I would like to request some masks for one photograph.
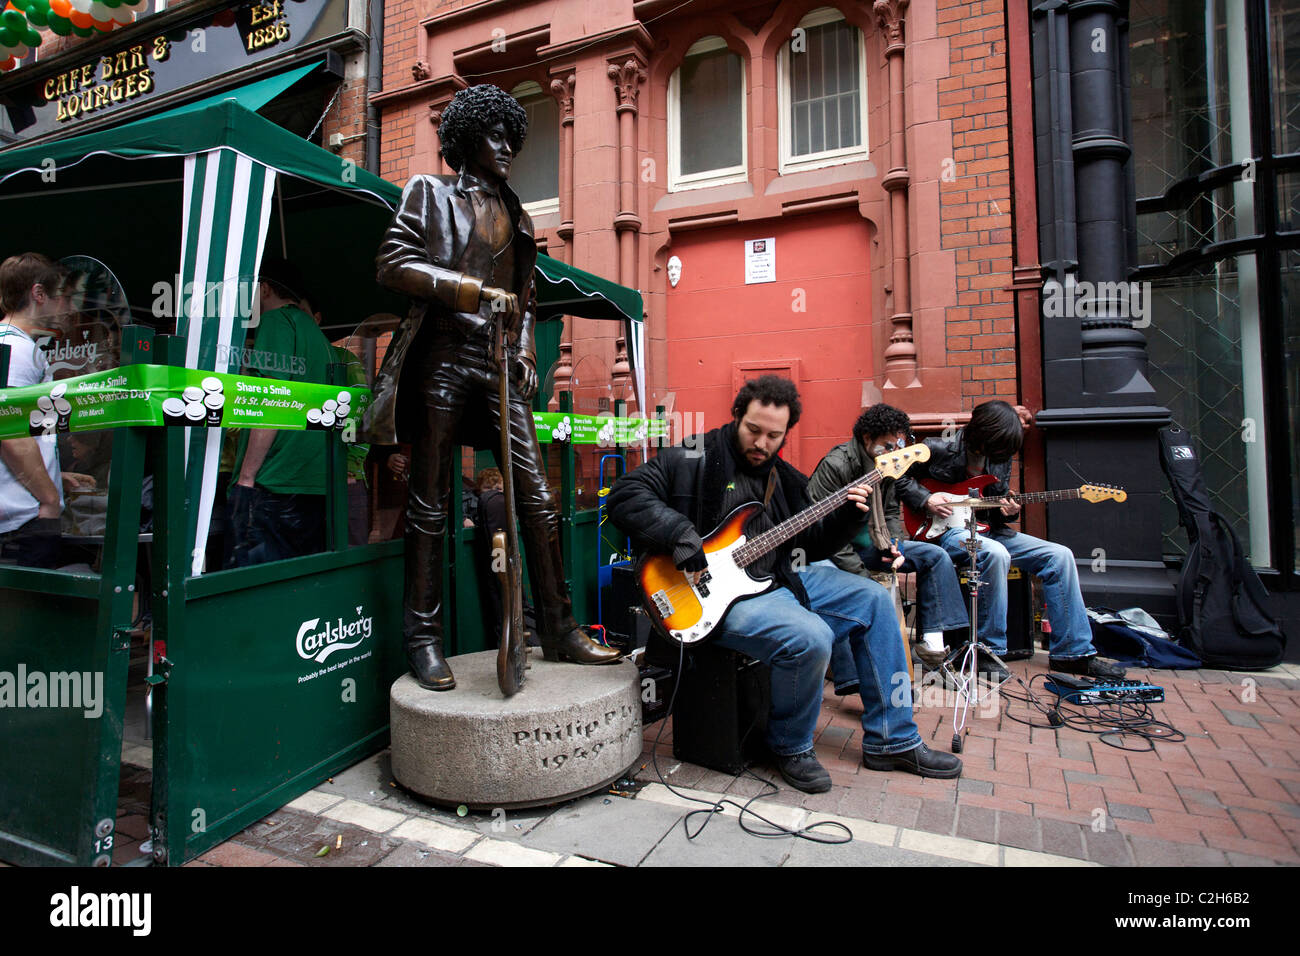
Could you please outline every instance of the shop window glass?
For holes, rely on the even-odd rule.
[[[708,37],[693,45],[670,81],[670,154],[672,158],[672,189],[746,179],[745,136],[745,80],[743,59],[728,49],[721,37]]]
[[[520,84],[512,93],[528,115],[528,134],[522,150],[512,166],[510,184],[529,212],[535,215],[558,211],[559,133],[558,103],[551,97],[544,94],[537,83]]]

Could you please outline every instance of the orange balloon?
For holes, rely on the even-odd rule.
[[[76,26],[83,29],[91,27],[96,23],[89,13],[84,14],[71,7],[67,18]]]
[[[6,60],[0,61],[0,72],[11,70],[16,66],[16,58],[9,56]]]
[[[70,14],[73,9],[70,0],[49,0],[49,6],[51,11],[63,19],[70,19]]]
[[[116,25],[115,21],[111,20],[101,22],[92,18],[92,26],[101,32],[107,33],[112,31]]]

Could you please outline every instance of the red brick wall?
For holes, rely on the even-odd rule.
[[[385,0],[384,4],[383,69],[383,90],[390,90],[406,86],[412,82],[411,66],[418,57],[418,20],[427,14],[424,8],[429,5],[413,0]]]
[[[963,407],[967,409],[991,397],[1015,402],[1017,395],[1014,301],[1011,291],[1013,254],[1004,10],[1001,0],[937,0],[938,36],[949,39],[949,76],[938,81],[939,118],[951,120],[955,182],[940,181],[940,227],[942,248],[955,250],[956,305],[946,308],[946,338],[949,363],[961,366]]]
[[[416,119],[427,115],[427,109],[417,101],[410,101],[405,104],[385,107],[381,113],[380,165],[379,176],[403,186],[409,177],[408,169],[410,158],[414,152],[415,126]]]

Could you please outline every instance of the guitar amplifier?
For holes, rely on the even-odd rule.
[[[646,645],[652,625],[641,605],[641,592],[634,569],[630,561],[608,566],[608,576],[604,575],[605,567],[600,575],[602,616],[608,638],[627,653]]]
[[[676,694],[672,716],[673,753],[675,758],[732,775],[740,773],[752,762],[766,756],[765,731],[771,700],[769,667],[743,654],[706,641],[686,648],[681,660],[681,673],[677,675]],[[647,644],[646,661],[663,666],[678,667],[680,649],[655,632]]]
[[[1031,576],[1014,565],[1009,568],[1007,576],[1007,651],[1012,652],[1022,652],[1032,655],[1034,648],[1034,621]],[[966,573],[963,569],[959,575],[963,597],[968,609],[970,602],[970,591]],[[968,635],[968,631],[962,635],[963,639]]]

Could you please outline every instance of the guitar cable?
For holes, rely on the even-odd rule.
[[[787,827],[764,817],[750,807],[756,800],[782,792],[775,783],[759,776],[747,768],[733,777],[736,781],[747,775],[762,784],[763,788],[743,804],[724,797],[714,800],[708,800],[682,793],[666,780],[658,764],[658,751],[664,730],[674,711],[676,697],[683,677],[685,645],[679,641],[679,658],[677,674],[667,712],[661,721],[652,750],[652,764],[660,783],[674,795],[689,802],[703,804],[703,808],[687,812],[682,818],[683,830],[689,842],[701,835],[715,814],[723,813],[728,805],[739,810],[738,824],[745,833],[759,838],[774,839],[793,837],[816,843],[836,845],[850,843],[853,838],[852,831],[845,825],[836,821],[822,821],[796,828]],[[740,748],[743,754],[744,745],[758,725],[756,717],[740,740]],[[756,817],[768,829],[756,829],[746,823],[746,816]],[[695,830],[691,830],[691,818],[701,814],[707,815]],[[827,835],[820,828],[838,828],[843,834]]]
[[[1046,704],[1032,690],[1035,681],[1046,681],[1048,673],[1034,675],[1030,680],[1024,697],[1001,689],[1001,695],[1008,702],[1003,712],[1007,719],[1041,729],[1056,729],[1063,727],[1094,735],[1105,745],[1130,752],[1154,752],[1156,740],[1174,743],[1186,741],[1185,734],[1167,722],[1156,718],[1150,704],[1144,701],[1115,701],[1102,705],[1071,705],[1058,694],[1055,705]],[[1047,725],[1018,717],[1011,712],[1011,701],[1032,707],[1048,719]],[[1136,746],[1125,746],[1131,737],[1142,743]]]

